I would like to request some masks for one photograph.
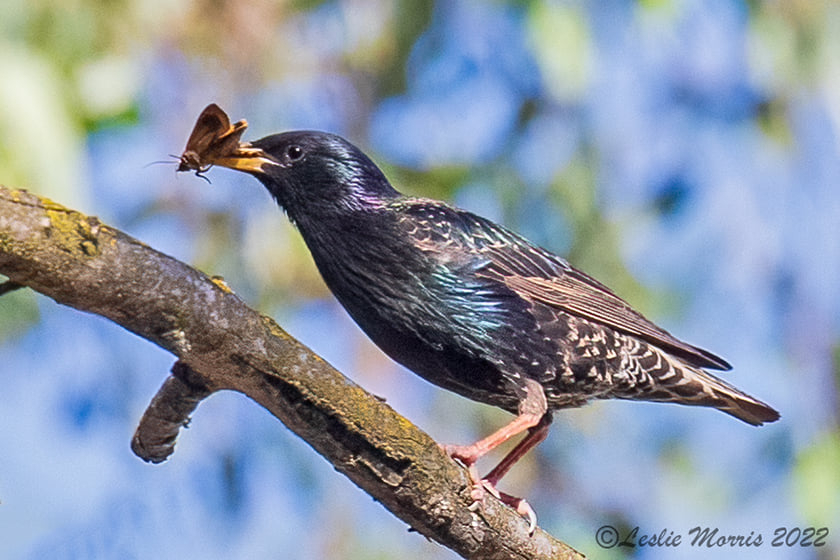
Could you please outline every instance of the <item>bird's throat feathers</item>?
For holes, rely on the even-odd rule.
[[[372,162],[323,156],[318,165],[307,169],[303,166],[278,173],[258,177],[294,223],[300,224],[304,222],[337,219],[343,221],[358,215],[383,209],[388,203],[402,196],[390,184],[382,173]]]
[[[382,197],[382,191],[371,191],[369,184],[362,186],[351,180],[339,184],[331,180],[324,184],[314,181],[298,184],[266,184],[267,189],[289,219],[307,239],[310,235],[339,237],[333,241],[353,241],[343,236],[364,235],[366,229],[376,227],[377,223],[373,216],[384,213],[392,197]],[[398,192],[392,191],[395,198],[400,196]],[[386,181],[387,188],[393,190]]]

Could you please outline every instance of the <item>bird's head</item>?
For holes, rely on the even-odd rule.
[[[380,207],[391,199],[399,196],[376,165],[360,150],[339,136],[323,132],[307,131],[295,131],[271,135],[250,143],[243,143],[236,153],[214,160],[214,164],[249,173],[261,181],[294,221],[307,215],[326,217],[332,212],[346,213]]]

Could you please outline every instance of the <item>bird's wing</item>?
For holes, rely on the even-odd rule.
[[[597,280],[570,266],[565,260],[531,243],[524,238],[475,214],[423,199],[412,199],[402,203],[401,212],[406,219],[400,224],[418,247],[448,261],[451,268],[460,262],[462,272],[469,269],[476,278],[485,281],[482,292],[485,298],[499,298],[499,311],[521,310],[521,306],[511,301],[513,293],[519,298],[565,312],[643,339],[698,367],[728,370],[732,367],[723,359],[707,351],[681,341],[648,320]]]
[[[731,365],[721,358],[707,351],[679,340],[647,319],[600,282],[573,267],[557,256],[536,246],[510,232],[504,231],[506,239],[485,245],[481,252],[490,262],[478,273],[494,276],[522,297],[643,339],[685,360],[694,366],[725,370],[731,369]]]

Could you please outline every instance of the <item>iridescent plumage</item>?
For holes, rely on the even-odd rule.
[[[572,267],[564,260],[491,221],[437,201],[401,196],[369,158],[341,137],[324,133],[304,131],[273,135],[243,146],[241,157],[229,157],[216,163],[251,173],[261,181],[300,230],[328,287],[370,338],[390,357],[433,383],[478,401],[494,405],[519,415],[511,424],[472,446],[449,446],[450,454],[472,467],[479,457],[513,435],[528,430],[528,437],[480,484],[492,489],[515,461],[545,437],[553,410],[582,405],[593,399],[617,398],[714,407],[755,426],[778,419],[779,413],[703,369],[731,369],[727,362],[711,353],[681,341],[643,317],[601,283]],[[531,513],[523,501],[501,495],[526,515]]]

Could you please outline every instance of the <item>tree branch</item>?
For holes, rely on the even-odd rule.
[[[470,511],[470,480],[466,471],[448,458],[430,437],[351,381],[289,335],[271,319],[249,308],[224,284],[92,218],[26,192],[0,187],[0,271],[11,283],[25,285],[65,305],[103,316],[174,354],[180,360],[143,417],[131,446],[144,459],[160,462],[172,452],[177,431],[201,400],[217,390],[229,389],[243,393],[267,409],[356,484],[417,531],[468,558],[497,559],[583,558],[578,552],[539,529],[530,537],[525,519],[491,497],[479,511]]]

